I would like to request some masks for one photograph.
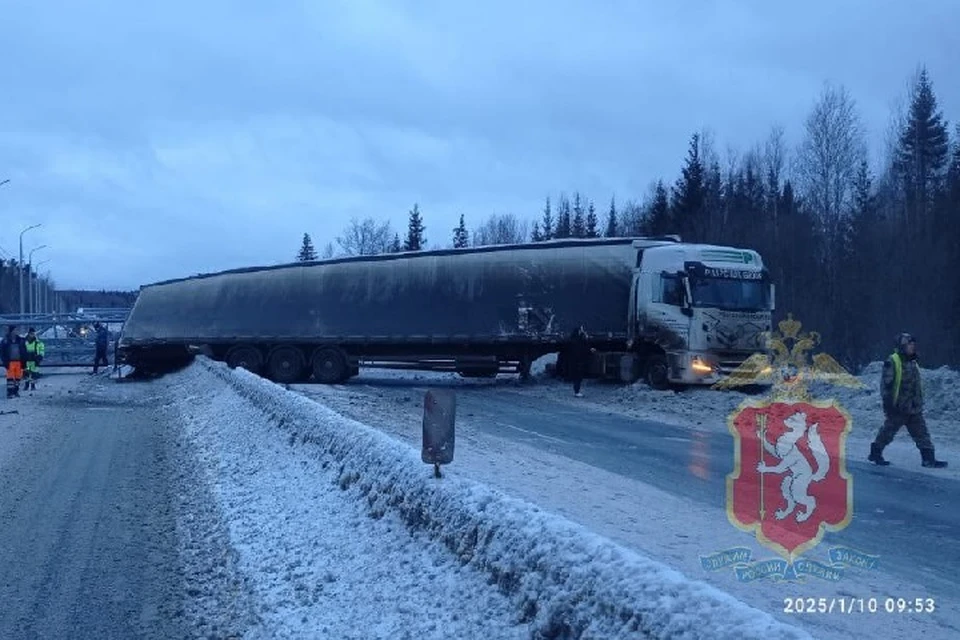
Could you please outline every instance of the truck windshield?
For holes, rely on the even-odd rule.
[[[723,278],[701,277],[695,277],[690,280],[693,307],[707,307],[740,311],[758,311],[770,309],[770,284],[761,280],[744,280]]]

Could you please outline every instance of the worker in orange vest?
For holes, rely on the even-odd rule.
[[[23,376],[23,365],[27,356],[26,344],[22,337],[16,333],[16,326],[10,324],[6,335],[0,344],[0,360],[6,372],[7,398],[19,397],[19,391],[20,381]]]

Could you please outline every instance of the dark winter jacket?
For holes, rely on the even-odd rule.
[[[2,366],[5,368],[13,361],[25,362],[27,356],[25,340],[17,334],[12,335],[8,334],[0,343],[0,361],[2,361]]]
[[[881,395],[885,413],[895,413],[907,415],[915,415],[923,413],[923,398],[919,365],[915,355],[911,358],[900,351],[888,357],[884,364],[881,381]],[[901,365],[901,377],[898,390],[896,386],[896,374],[895,357],[899,358]]]
[[[107,350],[109,336],[107,328],[104,326],[102,326],[96,330],[96,349]]]
[[[567,360],[570,371],[574,376],[584,376],[588,367],[590,357],[591,349],[587,341],[587,336],[579,331],[575,331],[570,337],[567,352]]]

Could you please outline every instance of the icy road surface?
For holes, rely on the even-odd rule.
[[[101,381],[74,375],[44,377],[36,393],[0,403],[0,411],[18,410],[20,414],[0,416],[0,537],[0,638],[87,638],[184,637],[183,619],[179,615],[183,583],[179,566],[167,436],[152,410],[123,402],[119,397],[107,401],[89,393]]]
[[[916,450],[903,452],[904,442],[892,447],[897,465],[882,470],[863,462],[865,434],[848,441],[848,469],[854,477],[854,521],[842,532],[826,535],[822,544],[806,556],[824,561],[828,546],[843,545],[880,557],[880,570],[849,569],[838,584],[817,580],[799,585],[776,585],[769,582],[739,583],[730,571],[711,573],[701,568],[698,557],[736,546],[752,547],[754,561],[774,556],[728,522],[725,511],[726,477],[733,467],[733,440],[726,429],[724,413],[691,417],[687,426],[643,418],[595,398],[624,392],[589,384],[584,399],[573,398],[569,386],[546,380],[526,388],[507,377],[492,381],[467,381],[446,374],[403,374],[371,371],[347,384],[332,387],[301,385],[293,388],[363,422],[374,425],[413,444],[419,444],[423,396],[429,388],[454,388],[457,392],[458,444],[452,472],[460,472],[556,511],[611,538],[664,561],[695,579],[702,579],[783,620],[803,626],[817,637],[861,637],[867,629],[903,637],[960,638],[960,589],[955,578],[960,567],[960,486],[954,470],[921,470]],[[782,615],[784,597],[855,597],[936,598],[937,610],[934,614]]]

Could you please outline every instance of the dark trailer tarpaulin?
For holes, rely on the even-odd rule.
[[[229,271],[144,286],[123,330],[124,345],[152,343],[211,344],[242,341],[377,342],[431,342],[466,339],[473,343],[530,340],[553,342],[562,340],[579,323],[583,323],[591,335],[623,338],[626,334],[631,282],[638,252],[629,238],[582,242],[572,241],[372,256]],[[533,309],[524,322],[523,307]]]

